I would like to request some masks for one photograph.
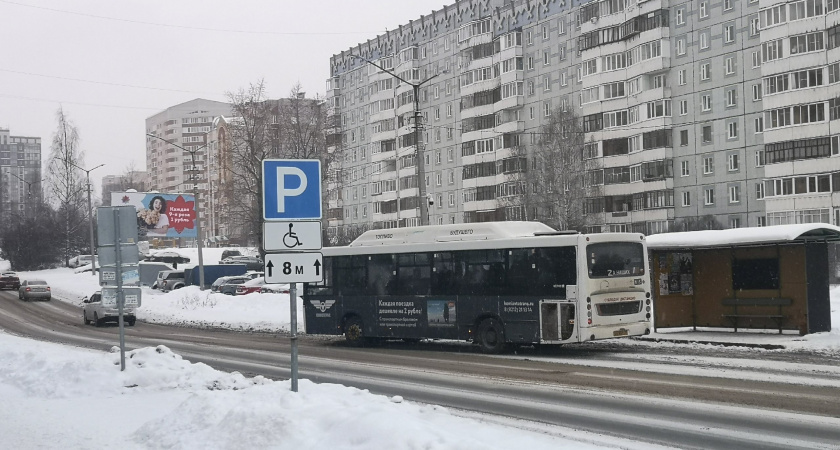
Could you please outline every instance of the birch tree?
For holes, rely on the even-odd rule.
[[[78,167],[83,167],[84,161],[84,153],[81,148],[78,130],[61,106],[56,113],[57,127],[52,139],[50,155],[48,160],[47,189],[51,203],[56,207],[61,222],[62,254],[65,264],[84,245],[87,227],[84,211],[87,205],[86,200],[86,181],[82,171]]]

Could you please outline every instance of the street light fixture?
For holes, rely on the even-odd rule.
[[[90,172],[105,165],[104,163],[90,169],[85,169],[69,161],[69,164],[85,172],[87,179],[87,193],[89,216],[90,243],[91,265],[91,274],[96,277],[96,253],[94,249],[94,231],[92,211],[91,193]]]
[[[414,140],[416,159],[416,164],[418,175],[418,194],[420,206],[420,211],[421,225],[429,225],[429,215],[425,179],[425,160],[420,151],[420,114],[419,99],[420,87],[424,84],[439,76],[447,71],[438,73],[418,83],[412,83],[393,72],[372,61],[358,55],[349,55],[352,57],[365,61],[413,88],[414,102]],[[397,169],[397,187],[398,193],[400,188],[399,183],[399,169]],[[401,209],[398,201],[397,208],[397,212]]]
[[[203,244],[201,224],[201,219],[199,215],[199,210],[198,178],[196,175],[196,165],[195,156],[196,152],[209,145],[209,141],[198,147],[192,150],[187,149],[175,143],[151,133],[146,133],[147,136],[163,141],[170,145],[174,146],[190,153],[192,161],[191,177],[195,177],[193,185],[193,192],[195,200],[196,212],[196,237],[198,252],[200,290],[205,290],[205,282],[203,256]],[[204,134],[205,139],[209,132]]]
[[[9,172],[9,175],[11,175],[18,179],[27,185],[27,196],[31,198],[31,189],[32,185],[35,185],[45,180],[43,179],[33,182],[28,182],[13,173]]]

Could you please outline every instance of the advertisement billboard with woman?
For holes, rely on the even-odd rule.
[[[196,238],[195,220],[196,216],[194,195],[184,194],[142,193],[138,192],[113,192],[110,203],[114,206],[123,206],[127,205],[134,206],[137,211],[138,235],[139,239],[162,237],[174,238],[179,237]]]

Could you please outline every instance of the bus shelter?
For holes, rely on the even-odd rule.
[[[647,237],[654,294],[654,328],[691,327],[727,328],[736,331],[743,329],[795,330],[802,334],[831,331],[829,287],[830,274],[833,270],[829,265],[829,246],[840,239],[840,227],[824,224],[796,224],[776,226],[657,234]]]

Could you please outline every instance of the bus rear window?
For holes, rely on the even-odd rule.
[[[606,278],[644,275],[645,267],[643,247],[641,243],[621,242],[615,243],[604,243],[587,245],[587,257],[588,271],[590,278]]]

